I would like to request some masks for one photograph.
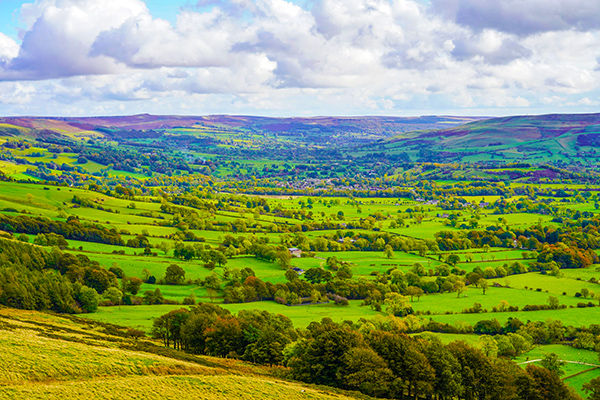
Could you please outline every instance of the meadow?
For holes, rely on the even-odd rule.
[[[70,281],[75,305],[84,304],[78,284],[92,288],[103,305],[93,312],[79,314],[83,319],[141,329],[150,337],[154,325],[164,314],[199,302],[218,304],[236,316],[243,310],[259,310],[287,316],[299,330],[325,318],[337,323],[365,324],[367,320],[411,314],[410,324],[425,327],[431,321],[448,324],[448,330],[496,318],[502,326],[514,317],[525,323],[554,320],[583,331],[600,318],[600,270],[598,237],[600,177],[596,167],[580,167],[580,150],[561,153],[557,143],[570,148],[575,140],[564,133],[549,145],[553,155],[535,162],[547,149],[537,141],[513,138],[500,145],[481,135],[487,122],[466,127],[465,136],[422,136],[422,132],[390,135],[366,127],[364,132],[345,131],[344,145],[337,146],[332,135],[319,145],[309,143],[313,130],[280,135],[240,120],[235,128],[226,123],[157,128],[150,134],[136,124],[132,135],[125,141],[116,125],[97,130],[81,130],[64,121],[37,122],[63,139],[46,141],[34,128],[0,126],[20,136],[6,136],[1,142],[0,216],[5,219],[0,232],[8,244],[27,242],[48,253],[45,267],[30,268],[36,273],[61,276]],[[109,399],[114,393],[143,393],[145,398],[175,398],[190,389],[200,398],[223,398],[247,388],[246,398],[325,398],[346,395],[308,390],[299,397],[297,384],[246,374],[238,382],[230,375],[113,345],[89,346],[96,340],[84,331],[66,327],[62,338],[40,335],[33,323],[14,321],[20,327],[0,330],[0,342],[16,356],[2,360],[0,380],[11,397],[59,397],[62,390],[81,398],[86,387]],[[596,359],[596,353],[569,347],[574,338],[565,336],[557,343],[537,347],[516,359],[520,362],[552,351],[571,361]],[[579,364],[567,364],[565,381],[581,394],[581,385],[600,374]],[[437,337],[445,343],[459,339],[480,347],[479,335],[412,331],[413,335]],[[404,146],[408,137],[418,137],[442,154],[428,153],[423,144]],[[135,277],[141,281],[135,291],[127,286]],[[101,334],[102,325],[92,325],[90,333]],[[79,359],[85,361],[85,368],[71,369]],[[38,222],[53,229],[47,232],[35,227]],[[290,248],[299,248],[303,257],[295,257]],[[61,246],[50,233],[65,237]],[[4,264],[17,262],[2,254]],[[22,257],[25,264],[39,259]],[[549,310],[555,298],[560,306]],[[512,306],[514,311],[493,312]],[[525,306],[541,309],[523,312]]]
[[[365,397],[339,391],[278,379],[270,369],[231,360],[207,357],[189,356],[184,360],[170,354],[162,355],[158,347],[148,347],[137,349],[137,344],[114,328],[109,334],[101,325],[89,324],[40,313],[13,310],[1,308],[0,350],[4,356],[0,359],[0,399],[26,398],[31,399],[89,399],[91,395],[98,398],[112,399],[133,398],[158,399],[194,398],[205,399],[224,399],[237,398],[250,400],[259,399],[349,399]]]

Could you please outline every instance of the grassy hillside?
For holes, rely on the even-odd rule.
[[[366,145],[357,155],[383,150],[388,154],[407,152],[412,159],[424,161],[458,160],[468,162],[497,160],[508,162],[518,160],[532,162],[563,161],[572,160],[585,161],[596,157],[595,150],[600,130],[600,114],[582,114],[580,115],[559,115],[519,116],[487,119],[439,130],[402,133],[385,141]]]
[[[126,328],[120,328],[110,325],[86,322],[82,320],[41,313],[0,308],[0,351],[3,355],[0,359],[0,399],[26,398],[31,399],[89,399],[92,392],[94,398],[117,399],[131,398],[164,399],[196,398],[203,399],[341,399],[368,398],[362,396],[283,380],[276,377],[278,371],[230,360],[187,355],[166,349],[144,339],[134,339],[128,336]]]

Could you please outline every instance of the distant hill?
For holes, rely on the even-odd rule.
[[[89,139],[146,149],[162,149],[188,152],[208,153],[256,159],[265,158],[311,160],[340,160],[349,155],[367,160],[441,162],[476,162],[481,161],[545,163],[555,161],[569,163],[577,162],[595,164],[597,160],[596,147],[600,146],[600,114],[558,114],[534,116],[517,116],[497,118],[439,116],[401,117],[368,116],[350,117],[299,117],[279,118],[255,116],[214,115],[206,116],[176,116],[142,114],[130,116],[83,117],[0,117],[0,136],[37,140],[49,143],[66,144],[60,140],[80,141]]]
[[[587,160],[596,158],[596,147],[600,146],[600,114],[552,114],[536,116],[520,116],[486,119],[444,129],[410,132],[399,134],[386,140],[364,146],[359,153],[380,152],[392,153],[405,152],[414,160],[427,161],[440,161],[444,160],[467,161],[500,160],[512,161],[519,160],[531,161],[542,160],[550,161],[561,160]]]
[[[460,125],[481,119],[476,117],[455,117],[433,116],[411,117],[379,117],[375,116],[359,117],[317,117],[301,118],[297,117],[281,118],[250,116],[213,115],[209,116],[162,116],[143,114],[140,115],[74,118],[46,117],[10,117],[0,118],[0,134],[11,136],[25,131],[35,137],[52,135],[77,137],[86,136],[100,136],[118,137],[120,133],[135,131],[169,130],[187,128],[218,133],[226,132],[239,134],[258,133],[268,135],[303,138],[310,141],[323,142],[331,138],[340,137],[361,142],[390,137],[400,133],[418,130],[430,130]],[[182,134],[187,132],[176,132]]]

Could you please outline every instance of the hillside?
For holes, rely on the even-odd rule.
[[[453,117],[433,116],[411,117],[306,117],[275,118],[269,117],[217,115],[205,116],[177,116],[141,114],[142,115],[73,118],[45,117],[12,117],[0,118],[0,132],[8,136],[27,133],[35,137],[59,136],[76,137],[86,136],[91,137],[105,137],[109,139],[131,138],[131,131],[138,131],[138,137],[144,137],[143,131],[162,131],[172,134],[187,134],[207,132],[217,134],[227,132],[231,134],[240,134],[255,133],[268,136],[300,137],[312,141],[322,142],[331,137],[343,137],[359,141],[390,137],[401,132],[437,129],[463,124],[481,119],[474,117]],[[190,128],[193,131],[173,132],[169,130]],[[153,137],[153,133],[145,137]]]
[[[595,149],[600,142],[600,114],[552,114],[536,116],[518,116],[487,119],[445,129],[403,133],[382,142],[367,145],[361,149],[360,154],[376,151],[389,153],[406,152],[413,160],[422,161],[485,161],[489,160],[508,161],[522,160],[531,162],[576,160],[584,162],[597,157]]]
[[[110,399],[115,398],[173,399],[180,398],[217,399],[340,399],[369,398],[363,395],[356,395],[283,380],[276,377],[273,370],[266,368],[231,360],[188,355],[170,350],[143,339],[135,339],[130,330],[112,325],[81,320],[77,318],[4,308],[0,308],[0,350],[4,356],[0,360],[0,399],[26,398],[31,399],[89,399],[92,392],[94,398]]]

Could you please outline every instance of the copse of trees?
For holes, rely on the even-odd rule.
[[[20,309],[39,310],[49,310],[61,313],[71,313],[92,312],[96,311],[99,301],[98,292],[102,292],[112,285],[116,285],[116,279],[113,274],[94,264],[86,256],[78,257],[62,253],[57,247],[50,253],[41,248],[21,242],[0,237],[0,304]]]
[[[40,217],[34,217],[22,215],[16,216],[4,215],[3,213],[0,217],[0,230],[13,233],[24,233],[36,235],[41,234],[57,234],[67,239],[77,240],[115,245],[125,245],[119,233],[114,229],[108,229],[100,225],[81,223],[77,217],[69,217],[67,222],[58,221]]]
[[[496,358],[498,351],[488,354],[459,340],[445,346],[436,338],[422,336],[410,337],[406,335],[407,324],[393,316],[383,320],[336,323],[327,318],[319,322],[312,322],[305,331],[296,331],[287,317],[256,310],[243,310],[236,316],[216,305],[202,303],[188,309],[174,310],[156,319],[153,324],[152,333],[155,338],[163,340],[164,345],[198,354],[237,358],[257,363],[288,366],[289,377],[300,381],[358,391],[379,398],[498,399],[544,398],[552,400],[571,400],[580,399],[560,379],[556,371],[536,366],[523,369],[504,358]],[[510,332],[504,336],[496,336],[494,342],[503,355],[511,356],[528,349],[529,343],[521,334]],[[506,326],[507,330],[517,329],[521,332],[530,329],[511,320]]]
[[[153,324],[152,333],[153,337],[163,340],[165,345],[197,354],[205,354],[215,356],[237,358],[263,364],[281,364],[283,360],[283,351],[286,345],[297,339],[298,335],[289,318],[279,314],[275,315],[266,311],[250,310],[241,310],[236,317],[231,315],[229,311],[215,305],[206,303],[201,303],[189,309],[182,309],[174,310],[156,319]]]

